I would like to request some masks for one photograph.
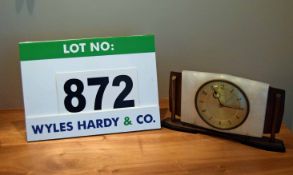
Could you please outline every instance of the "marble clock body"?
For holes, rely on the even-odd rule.
[[[183,71],[182,76],[181,112],[181,122],[192,124],[206,128],[222,132],[253,136],[256,137],[262,137],[263,133],[269,85],[265,83],[260,82],[225,74],[208,73],[191,71]]]

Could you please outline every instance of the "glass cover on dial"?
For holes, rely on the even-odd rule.
[[[209,125],[213,127],[218,129],[227,130],[235,128],[241,125],[246,119],[248,115],[249,111],[249,103],[248,99],[243,91],[236,85],[228,81],[224,80],[212,80],[202,85],[198,90],[195,97],[195,106],[198,113],[201,118]]]

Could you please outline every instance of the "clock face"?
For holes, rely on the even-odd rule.
[[[224,80],[212,80],[202,85],[198,90],[195,96],[195,106],[198,113],[201,118],[209,125],[215,128],[223,130],[227,130],[235,128],[241,125],[246,119],[248,115],[249,111],[249,103],[248,99],[243,91],[236,85],[228,81]]]

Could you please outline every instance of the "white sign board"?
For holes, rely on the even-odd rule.
[[[157,79],[154,38],[153,34],[143,36],[117,37],[52,41],[36,42],[21,42],[19,45],[20,50],[21,70],[26,122],[27,140],[32,141],[102,134],[125,132],[132,131],[156,129],[161,128],[158,99]]]

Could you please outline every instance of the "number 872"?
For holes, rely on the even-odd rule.
[[[73,78],[66,81],[64,85],[64,90],[67,95],[64,100],[64,105],[67,110],[68,111],[74,113],[80,112],[85,108],[86,104],[86,99],[82,94],[84,90],[84,85],[82,81],[78,79]],[[125,87],[117,97],[114,103],[113,109],[118,108],[134,107],[135,105],[135,101],[133,100],[124,100],[131,91],[133,87],[133,83],[132,78],[126,75],[118,75],[113,79],[112,86],[120,86],[121,81],[126,83]],[[109,77],[95,77],[93,78],[87,78],[87,85],[90,86],[100,86],[96,94],[94,108],[94,110],[101,110],[103,97],[105,90],[109,83]],[[74,106],[72,103],[72,98],[76,98],[78,101],[78,105]],[[76,90],[74,91],[70,88],[74,85],[76,86]]]

